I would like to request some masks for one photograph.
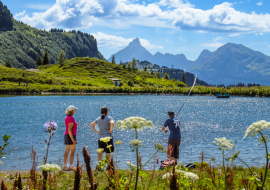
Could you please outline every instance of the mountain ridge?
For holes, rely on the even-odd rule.
[[[270,85],[270,57],[258,51],[255,51],[241,44],[228,43],[218,48],[215,52],[211,52],[208,50],[203,50],[195,61],[188,60],[184,54],[179,54],[175,55],[168,53],[163,54],[158,52],[153,55],[144,48],[147,52],[148,56],[144,56],[146,53],[141,51],[143,46],[141,44],[137,45],[141,50],[138,52],[133,52],[131,53],[120,50],[121,54],[118,54],[118,52],[114,55],[117,63],[122,57],[121,56],[122,53],[126,56],[138,55],[135,58],[139,60],[145,60],[157,65],[161,66],[172,67],[179,69],[183,69],[192,73],[196,73],[200,79],[210,84],[216,85],[219,84],[223,84],[227,85],[236,84],[240,82],[247,84],[248,83],[257,83],[263,85]],[[122,59],[123,63],[124,62],[129,60]],[[136,38],[136,42],[138,43],[138,38]],[[133,48],[133,51],[136,51],[136,48]],[[128,49],[128,45],[126,48]]]

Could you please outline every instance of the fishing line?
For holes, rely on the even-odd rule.
[[[192,91],[195,85],[196,81],[197,78],[195,76],[193,85],[187,97],[182,105],[177,113],[175,117],[179,114],[180,111],[183,107],[188,98]]]

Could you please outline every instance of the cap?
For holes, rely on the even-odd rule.
[[[170,110],[168,111],[168,115],[173,115],[174,113],[174,111]]]
[[[76,106],[71,105],[66,109],[69,111],[71,111],[75,109],[79,109],[75,107]]]

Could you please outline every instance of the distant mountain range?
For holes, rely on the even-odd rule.
[[[122,62],[131,61],[133,57],[141,61],[145,60],[157,65],[170,67],[174,64],[174,68],[183,69],[186,71],[197,74],[198,77],[209,84],[223,84],[227,85],[234,84],[241,82],[246,84],[253,83],[270,86],[270,57],[259,52],[251,49],[240,44],[229,43],[222,46],[212,53],[208,50],[203,50],[197,59],[193,61],[187,59],[184,54],[179,54],[175,55],[167,53],[162,55],[159,51],[153,55],[142,46],[138,38],[136,38],[125,48],[114,54],[116,62],[119,63],[121,59]],[[111,58],[107,61],[111,61],[112,55]]]

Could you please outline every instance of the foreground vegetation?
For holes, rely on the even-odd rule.
[[[186,87],[185,83],[172,79],[167,79],[161,78],[159,74],[152,74],[146,71],[139,71],[136,69],[124,68],[126,66],[114,64],[96,59],[90,58],[73,58],[75,59],[68,60],[62,65],[57,64],[40,66],[39,68],[40,72],[32,72],[19,69],[5,67],[0,65],[0,93],[4,94],[7,93],[31,93],[50,92],[70,93],[74,92],[91,93],[95,92],[100,93],[165,93],[186,94],[190,91],[190,87]],[[220,93],[224,94],[251,96],[270,96],[270,87],[259,86],[253,87],[245,87],[221,88],[215,87],[195,86],[192,93],[193,94],[212,95]],[[121,80],[121,87],[116,87],[109,78],[117,78]]]

